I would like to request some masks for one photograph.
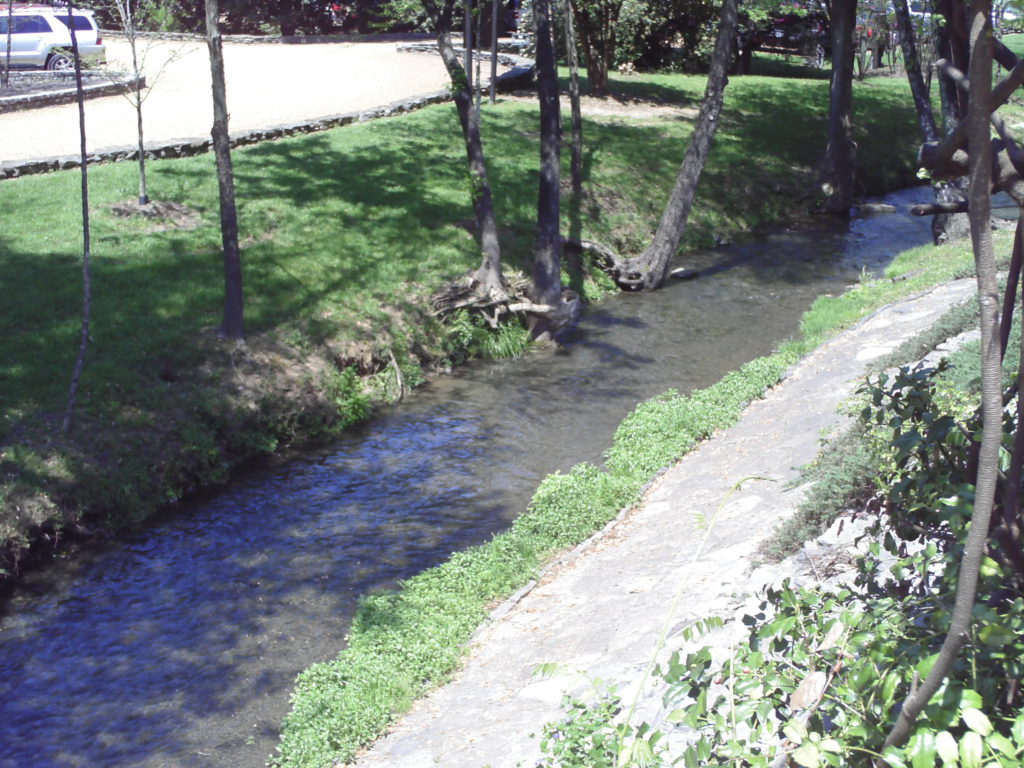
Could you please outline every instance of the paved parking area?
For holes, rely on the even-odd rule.
[[[449,80],[438,55],[398,52],[395,43],[340,43],[289,45],[225,43],[224,49],[231,133],[274,126],[379,106],[405,98],[441,90]],[[150,86],[144,105],[144,131],[148,143],[209,137],[212,116],[209,60],[205,42],[152,42],[142,67]],[[79,154],[77,106],[69,104],[0,115],[0,163]],[[108,96],[86,102],[87,149],[93,152],[137,145],[135,112],[125,96]],[[130,53],[125,41],[107,39],[108,59],[112,67],[129,69]]]

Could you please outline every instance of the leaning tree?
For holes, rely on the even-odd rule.
[[[624,258],[597,243],[585,242],[573,244],[578,247],[593,250],[620,287],[626,290],[650,290],[660,287],[670,275],[671,260],[683,239],[696,190],[718,125],[724,99],[724,91],[729,79],[727,75],[734,49],[738,22],[737,13],[738,0],[723,0],[717,38],[703,100],[695,128],[667,204],[652,242],[641,255]]]

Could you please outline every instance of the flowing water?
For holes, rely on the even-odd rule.
[[[619,421],[640,401],[672,387],[684,392],[709,384],[796,332],[800,315],[818,294],[842,292],[863,271],[883,268],[892,252],[929,240],[928,221],[910,219],[906,208],[931,196],[927,187],[889,196],[900,212],[839,222],[822,220],[687,256],[683,264],[697,275],[653,294],[616,296],[589,310],[564,347],[516,361],[470,365],[433,382],[326,449],[253,465],[225,488],[202,494],[113,545],[99,545],[30,575],[0,610],[0,768],[163,766],[261,766],[272,751],[294,677],[304,666],[331,658],[340,649],[358,594],[386,587],[442,560],[454,550],[484,541],[522,512],[542,476],[584,460],[599,461]]]

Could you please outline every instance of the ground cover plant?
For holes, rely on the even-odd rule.
[[[79,429],[68,439],[58,437],[55,420],[62,404],[76,329],[79,286],[75,174],[63,172],[11,180],[0,186],[0,263],[5,301],[0,311],[0,383],[0,533],[8,571],[32,536],[58,539],[66,527],[112,527],[142,517],[199,483],[221,480],[232,463],[286,442],[330,433],[367,415],[375,379],[378,394],[396,366],[410,385],[423,378],[422,368],[457,361],[483,346],[480,334],[457,322],[450,332],[429,317],[426,298],[440,283],[472,269],[478,257],[467,224],[470,214],[457,127],[448,105],[401,117],[238,150],[235,170],[245,265],[247,344],[240,348],[217,337],[221,284],[215,182],[209,157],[151,162],[151,195],[170,205],[171,217],[152,221],[117,216],[110,206],[135,196],[135,170],[129,163],[92,168],[94,316],[90,352],[80,391]],[[735,78],[691,223],[687,245],[698,245],[791,213],[813,181],[828,90],[824,80]],[[613,114],[588,114],[585,165],[588,192],[578,209],[566,211],[565,229],[627,251],[640,246],[660,212],[660,200],[675,174],[675,163],[661,158],[681,156],[691,127],[686,110],[701,97],[703,78],[652,75],[613,79],[613,92],[625,108]],[[506,264],[523,268],[532,247],[536,152],[535,106],[511,99],[483,112]],[[863,191],[881,191],[907,182],[913,149],[912,118],[899,80],[868,81],[859,90]],[[669,104],[682,108],[665,116],[630,117],[630,104]],[[512,337],[497,345],[507,351],[522,348]]]

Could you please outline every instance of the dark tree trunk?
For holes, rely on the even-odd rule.
[[[895,14],[900,36],[905,67],[915,107],[919,127],[924,143],[937,142],[940,137],[927,87],[922,72],[913,27],[906,0],[894,0]],[[969,229],[966,214],[955,214],[943,213],[932,216],[932,231],[933,239],[936,244],[967,235]],[[963,194],[956,182],[940,181],[933,184],[936,203],[954,203],[964,200]],[[947,82],[949,77],[941,76]]]
[[[214,119],[211,134],[215,153],[218,176],[225,287],[222,333],[229,338],[242,339],[244,335],[242,266],[238,237],[238,228],[229,137],[223,55],[219,25],[218,0],[205,0],[207,37],[211,68]]]
[[[896,20],[901,43],[905,68],[915,107],[918,123],[924,142],[938,141],[939,136],[931,102],[923,76],[913,27],[908,7],[907,0],[893,0]]]
[[[852,135],[852,88],[854,64],[854,50],[853,35],[856,19],[856,0],[832,0],[831,8],[832,69],[830,87],[829,130],[825,161],[823,187],[826,197],[825,210],[832,214],[848,215],[854,196],[855,158],[856,148]]]
[[[963,28],[964,21],[959,5],[948,0],[936,0],[936,12],[943,16],[945,23],[935,25],[936,45],[938,57],[948,60],[961,71],[966,71],[968,55],[967,44]],[[967,102],[953,81],[945,72],[940,70],[938,74],[939,91],[942,114],[942,134],[948,136],[967,115]],[[967,214],[963,213],[935,215],[932,224],[933,242],[938,243],[965,238],[969,235],[970,228]],[[936,202],[952,204],[966,201],[967,179],[941,180],[935,184]]]
[[[439,51],[452,83],[453,96],[459,118],[466,149],[473,205],[482,258],[475,279],[480,290],[485,293],[505,294],[501,268],[501,258],[495,213],[480,131],[479,115],[473,106],[468,74],[460,63],[451,41],[452,2],[448,2],[444,7],[438,8],[432,4],[426,6],[435,26]]]
[[[616,267],[616,280],[621,287],[630,290],[659,288],[669,276],[671,261],[682,240],[697,187],[718,124],[728,80],[727,73],[731,61],[737,26],[737,0],[725,0],[722,7],[718,34],[703,101],[695,129],[657,231],[650,246],[638,257]]]
[[[564,0],[565,14],[565,37],[570,78],[569,83],[569,89],[572,123],[571,164],[571,183],[574,196],[578,199],[582,192],[582,122],[580,100],[578,54],[574,25],[572,0]]]
[[[971,9],[972,20],[969,74],[971,95],[968,115],[969,185],[969,207],[981,311],[982,400],[983,430],[972,519],[959,572],[955,600],[949,629],[937,658],[928,675],[904,702],[894,726],[886,738],[885,745],[903,746],[909,737],[915,720],[937,691],[955,662],[961,648],[970,637],[978,575],[987,542],[999,468],[1003,413],[998,312],[999,303],[990,222],[990,198],[992,190],[992,160],[989,122],[992,67],[990,0],[974,0]]]
[[[74,4],[69,2],[67,9],[69,27],[75,71],[76,93],[79,121],[81,173],[81,202],[83,247],[82,270],[83,292],[82,312],[78,351],[73,367],[66,408],[61,428],[63,433],[69,433],[72,427],[77,400],[77,393],[89,343],[91,316],[91,245],[89,202],[87,140],[85,117],[83,84],[77,37],[72,20]]]
[[[560,172],[560,109],[558,84],[551,25],[551,13],[549,0],[533,0],[536,29],[536,61],[540,110],[540,174],[536,238],[531,299],[538,304],[556,307],[561,303]],[[532,315],[530,325],[532,336],[539,340],[549,340],[552,334],[551,319],[543,315]]]

